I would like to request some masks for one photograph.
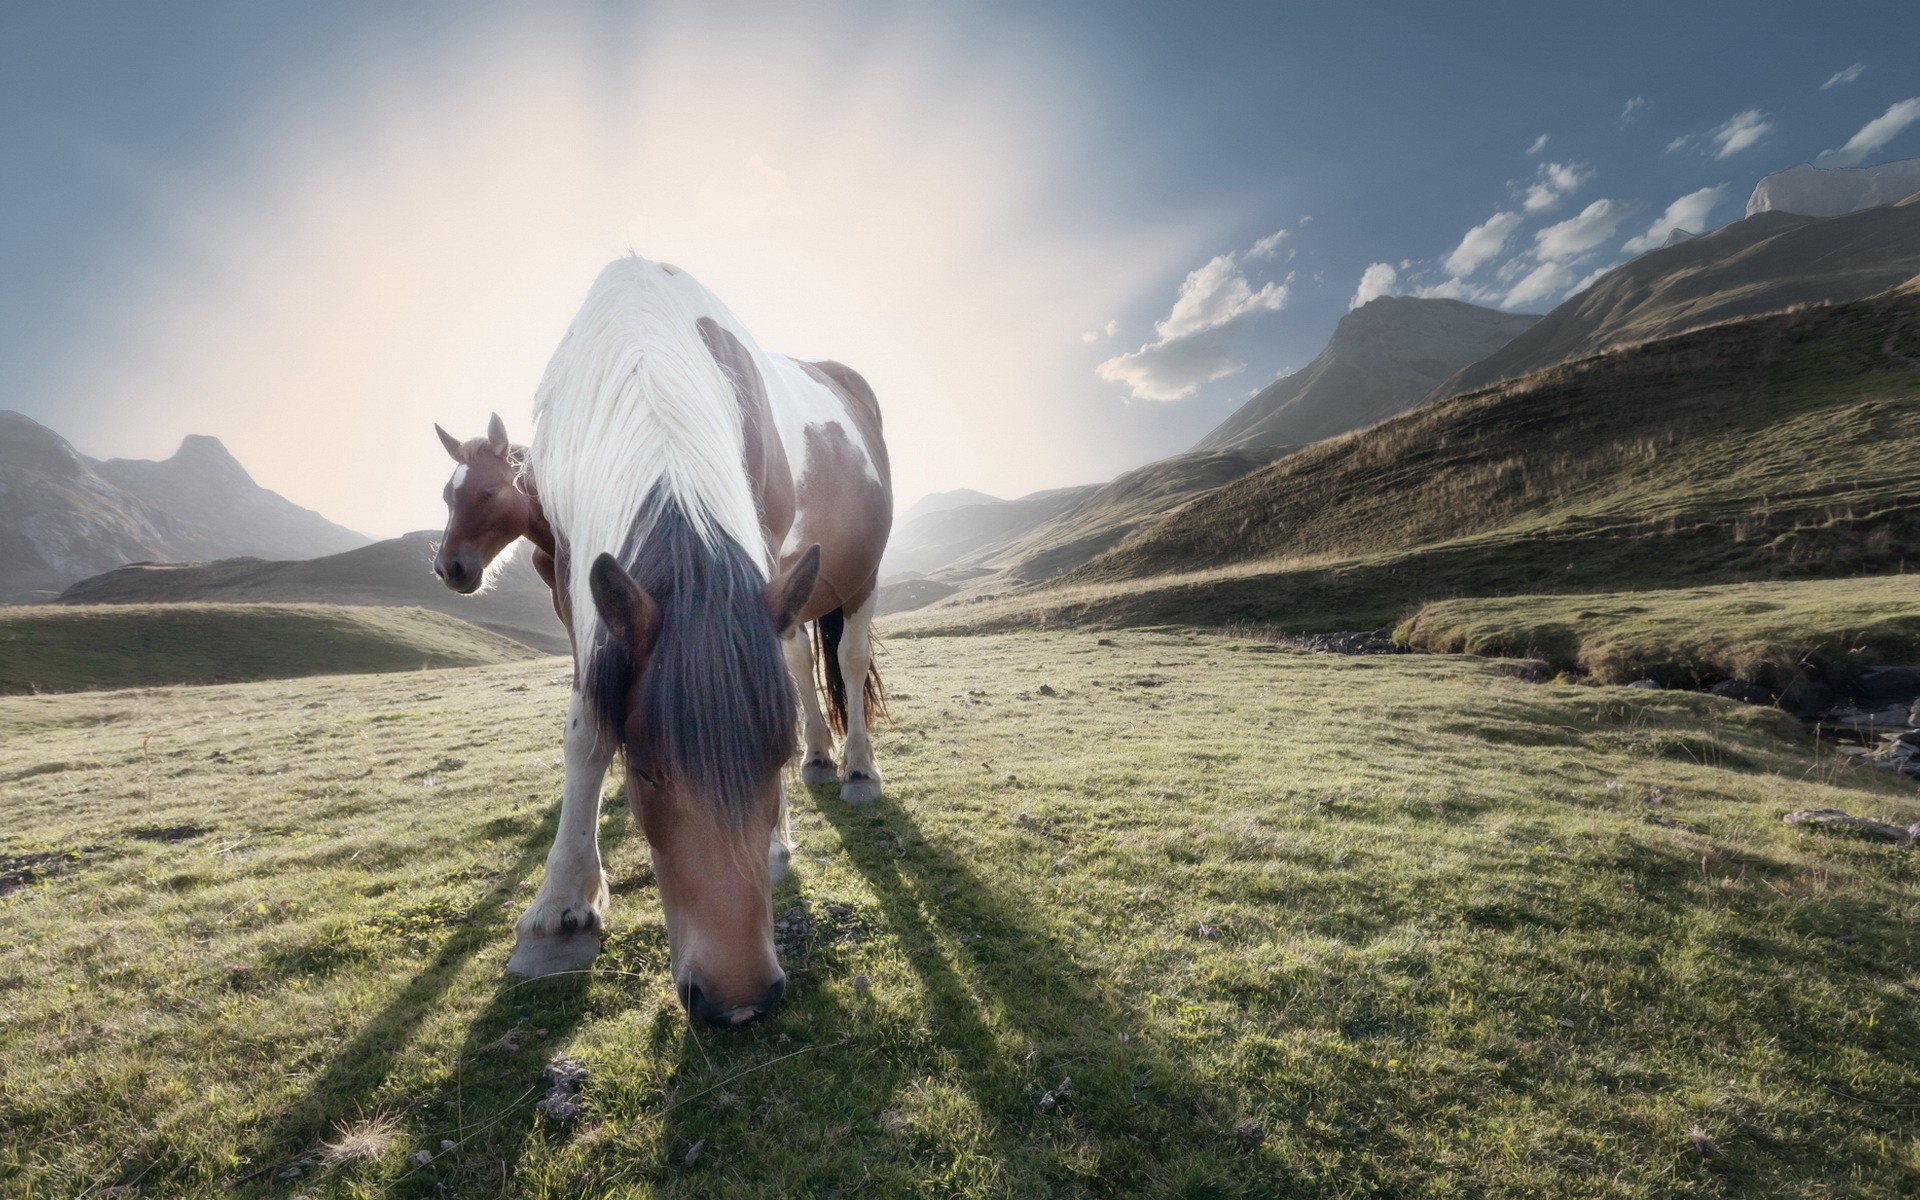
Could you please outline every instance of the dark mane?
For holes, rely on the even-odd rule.
[[[624,747],[634,766],[664,783],[669,781],[717,806],[727,819],[740,820],[751,811],[754,792],[769,772],[778,771],[795,752],[796,709],[792,683],[763,594],[764,577],[753,556],[723,532],[717,549],[703,540],[678,502],[657,489],[637,519],[619,558],[629,574],[661,607],[661,626],[634,697],[644,731]],[[628,653],[601,628],[588,664],[586,692],[605,731],[618,739],[627,724],[632,665]]]

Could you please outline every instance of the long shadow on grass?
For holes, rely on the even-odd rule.
[[[812,789],[816,803],[877,898],[891,933],[919,979],[927,1008],[919,1017],[935,1046],[890,1052],[893,1083],[958,1069],[961,1083],[992,1132],[993,1152],[1000,1160],[1002,1189],[1018,1193],[1311,1194],[1313,1190],[1267,1154],[1241,1146],[1234,1130],[1236,1116],[1173,1057],[1138,1035],[1144,1020],[1113,996],[1111,983],[1075,963],[1070,952],[1019,912],[1019,902],[998,893],[938,841],[927,838],[906,811],[889,799],[861,809],[849,808],[831,787]],[[1071,1076],[1071,1093],[1046,1112],[1042,1097]]]
[[[523,837],[515,860],[493,880],[410,983],[337,1052],[301,1098],[284,1110],[259,1142],[252,1161],[263,1165],[297,1161],[343,1123],[400,1109],[411,1113],[425,1109],[430,1126],[450,1112],[458,1129],[465,1127],[467,1088],[480,1089],[484,1100],[500,1091],[500,1080],[480,1075],[469,1065],[536,1006],[544,1040],[556,1040],[572,1029],[584,1013],[580,983],[560,981],[535,994],[508,982],[472,1023],[446,1089],[434,1095],[377,1107],[375,1101],[398,1056],[462,973],[471,958],[498,939],[517,916],[519,885],[547,855],[557,823],[557,811]],[[541,1069],[536,1061],[516,1083],[524,1095],[515,1122],[504,1121],[502,1113],[488,1113],[491,1149],[515,1156],[530,1122]],[[628,833],[627,822],[615,820],[602,836],[603,849],[611,852]],[[246,1181],[259,1184],[273,1181],[271,1171]]]

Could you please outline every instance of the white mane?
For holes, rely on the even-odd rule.
[[[592,645],[597,618],[587,576],[600,552],[621,553],[633,522],[657,484],[679,502],[701,537],[713,546],[728,534],[766,569],[767,561],[755,498],[744,467],[742,418],[731,384],[708,350],[695,324],[701,313],[692,303],[705,289],[685,288],[659,265],[636,256],[615,260],[602,271],[545,370],[534,401],[535,434],[528,459],[545,514],[570,551],[570,582],[576,646],[583,655]]]

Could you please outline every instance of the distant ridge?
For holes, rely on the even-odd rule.
[[[1538,315],[1506,313],[1450,299],[1381,296],[1342,317],[1325,349],[1303,369],[1264,388],[1196,444],[1196,451],[1307,444],[1371,425],[1419,402],[1448,377],[1503,347],[1541,320]]]
[[[1823,218],[1767,210],[1698,237],[1651,250],[1603,275],[1594,285],[1568,299],[1507,345],[1457,373],[1431,392],[1429,400],[1462,393],[1621,345],[1671,336],[1689,329],[1802,305],[1851,301],[1882,292],[1920,272],[1920,196],[1897,203]]]
[[[331,554],[365,544],[370,540],[259,486],[216,438],[191,435],[168,460],[90,460],[52,430],[19,413],[0,410],[0,602],[47,600],[75,581],[132,561],[212,558],[249,555],[289,559]]]
[[[231,559],[208,562],[131,564],[75,583],[58,597],[58,604],[139,604],[192,602],[266,602],[425,608],[446,614],[548,653],[566,653],[569,641],[552,608],[551,594],[523,553],[502,569],[492,589],[475,596],[456,595],[431,573],[430,564],[437,531],[420,531],[337,554],[306,560]]]
[[[1764,177],[1756,186],[1746,208],[1747,215],[1771,211],[1813,216],[1836,216],[1870,207],[1894,204],[1920,191],[1920,159],[1907,159],[1861,168],[1822,168],[1805,163]]]

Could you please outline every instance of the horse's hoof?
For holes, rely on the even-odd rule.
[[[841,784],[840,798],[843,802],[857,804],[870,803],[882,798],[882,783],[880,779],[864,773],[851,775]]]
[[[507,973],[532,979],[585,969],[599,953],[601,944],[598,931],[579,931],[571,934],[525,937],[518,940],[506,968]]]
[[[791,852],[788,847],[775,841],[769,846],[768,857],[770,881],[776,885],[784,881],[788,875]]]
[[[802,764],[801,773],[803,783],[812,786],[831,784],[839,780],[838,770],[831,758],[825,759],[809,759]]]

